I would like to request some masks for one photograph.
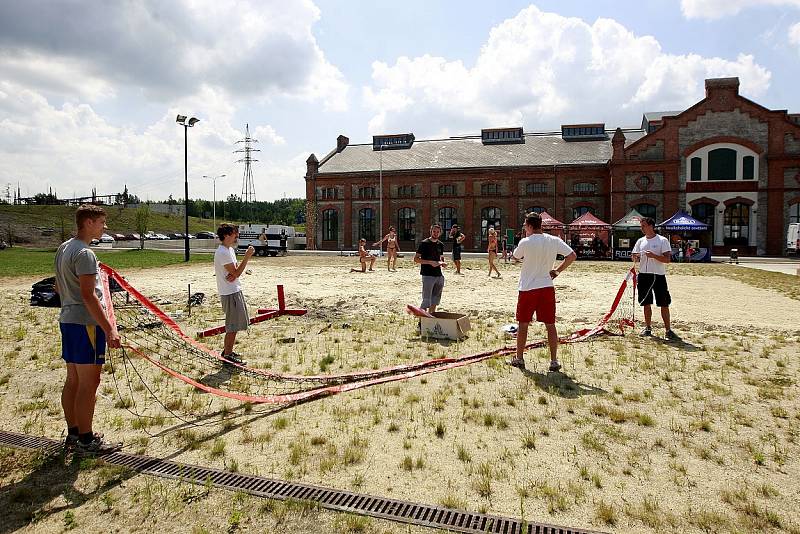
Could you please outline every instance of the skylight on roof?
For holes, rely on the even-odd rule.
[[[523,131],[523,127],[514,127],[512,128],[504,128],[482,129],[481,132],[482,144],[499,144],[520,143],[524,143]]]
[[[407,149],[411,147],[415,138],[413,133],[409,133],[407,134],[393,134],[389,135],[373,136],[373,150]]]
[[[602,122],[595,124],[586,124],[562,125],[562,138],[565,140],[603,140],[608,138],[608,137],[605,131],[605,126]]]

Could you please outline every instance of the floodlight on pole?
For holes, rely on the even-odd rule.
[[[212,179],[213,189],[213,227],[215,234],[217,229],[216,220],[216,216],[215,212],[216,204],[215,189],[215,185],[216,179],[218,179],[226,177],[226,174],[222,174],[217,176],[212,176],[204,175],[203,178]]]
[[[184,234],[185,248],[185,257],[184,261],[188,262],[190,258],[189,231],[188,216],[188,128],[193,126],[200,120],[192,116],[187,122],[187,116],[178,114],[175,121],[184,128],[184,140],[185,156],[184,160],[185,166],[185,181],[184,208],[185,230]]]

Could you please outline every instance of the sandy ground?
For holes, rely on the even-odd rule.
[[[274,410],[250,408],[195,393],[141,364],[145,379],[163,403],[177,396],[201,401],[181,407],[194,425],[183,425],[151,399],[144,410],[163,419],[147,425],[122,408],[105,375],[96,415],[97,428],[124,441],[132,451],[288,479],[559,524],[617,532],[800,531],[800,494],[798,370],[800,305],[777,287],[755,287],[727,274],[737,266],[716,266],[708,277],[699,266],[670,266],[673,324],[686,343],[671,344],[630,335],[562,347],[563,374],[547,375],[545,351],[528,353],[529,373],[520,373],[497,360]],[[462,277],[447,271],[442,309],[469,314],[474,330],[460,343],[425,342],[416,335],[416,322],[402,312],[406,303],[419,304],[419,271],[406,257],[394,274],[379,260],[374,273],[348,274],[355,258],[292,256],[284,258],[254,258],[242,283],[251,307],[276,307],[275,284],[285,285],[288,306],[310,309],[306,317],[285,317],[254,326],[236,346],[256,366],[290,373],[320,373],[323,355],[334,356],[327,373],[360,370],[448,355],[475,353],[509,344],[498,328],[513,321],[519,267],[501,265],[502,279],[488,278],[484,261],[468,260]],[[0,310],[6,318],[2,338],[6,375],[0,370],[0,429],[56,437],[62,430],[59,400],[62,373],[54,311],[26,307],[31,279],[0,280]],[[123,532],[171,528],[176,517],[183,517],[179,531],[196,532],[230,527],[225,518],[236,505],[222,491],[171,511],[167,504],[181,490],[178,484],[160,481],[162,509],[143,517],[141,476],[107,489],[126,513],[105,515],[108,524],[91,519],[103,508],[102,493],[69,508],[82,528],[100,532],[109,524]],[[194,265],[125,272],[130,283],[170,311],[182,310],[181,323],[188,332],[219,324],[222,316],[211,266]],[[577,263],[557,279],[559,333],[595,324],[610,304],[628,266],[620,263]],[[27,476],[22,468],[1,474],[0,504],[12,504],[12,516],[23,531],[61,531],[64,527],[63,494],[36,504],[39,521],[30,525],[17,517],[30,511],[1,493]],[[275,519],[275,512],[251,504],[241,527],[265,528],[264,517]],[[189,285],[209,297],[188,319],[184,306]],[[404,526],[373,522],[368,531],[406,532]],[[135,383],[130,386],[141,401],[147,394]],[[530,339],[542,337],[542,327],[535,327]],[[223,513],[208,513],[212,500]],[[210,339],[208,345],[217,349],[222,339]],[[657,316],[655,333],[664,333]],[[293,336],[294,344],[275,342]]]

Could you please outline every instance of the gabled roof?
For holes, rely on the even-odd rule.
[[[542,222],[542,227],[546,229],[561,228],[565,226],[561,221],[559,221],[550,215],[547,211],[542,211],[540,215]]]
[[[612,149],[610,140],[573,142],[564,141],[559,133],[543,134],[525,134],[525,142],[518,144],[484,145],[479,136],[474,136],[436,140],[417,140],[408,150],[374,151],[372,144],[359,144],[349,145],[340,152],[333,153],[319,165],[319,174],[362,172],[378,172],[381,167],[384,171],[421,170],[567,165],[587,164],[592,165],[604,165],[611,159]]]
[[[587,212],[582,215],[570,223],[570,226],[587,227],[600,227],[607,228],[611,226],[598,218],[590,212]]]
[[[639,228],[643,216],[634,208],[629,211],[625,216],[616,222],[612,226],[615,228]]]

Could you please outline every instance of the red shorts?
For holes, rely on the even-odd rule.
[[[516,312],[516,320],[521,323],[531,322],[535,312],[537,321],[546,324],[555,324],[556,308],[555,290],[553,286],[525,291],[519,291]]]

